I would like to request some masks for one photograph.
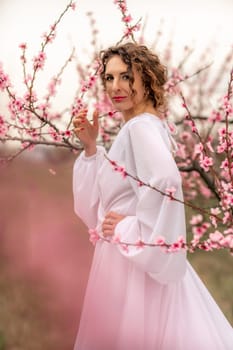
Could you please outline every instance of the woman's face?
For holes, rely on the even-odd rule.
[[[132,87],[135,92],[133,96],[130,87],[129,75],[127,71],[128,66],[124,63],[119,55],[115,55],[110,58],[106,65],[105,78],[105,87],[106,91],[110,98],[115,108],[120,111],[126,116],[128,114],[134,114],[141,110],[146,103],[145,98],[145,90],[140,73],[133,67],[134,82]]]

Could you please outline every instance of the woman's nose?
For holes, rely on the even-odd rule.
[[[112,88],[114,91],[119,91],[120,89],[120,83],[118,79],[114,79],[113,81]]]

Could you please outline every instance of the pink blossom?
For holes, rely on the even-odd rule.
[[[184,76],[181,74],[177,68],[172,68],[172,76],[174,80],[175,78],[176,82],[180,82],[180,81],[184,80]]]
[[[210,189],[204,185],[202,181],[197,181],[197,186],[199,186],[199,189],[202,195],[206,198],[210,198],[212,195],[212,193]]]
[[[226,136],[226,128],[224,127],[220,128],[219,127],[218,132],[219,136],[222,137]]]
[[[28,134],[33,138],[31,139],[36,139],[39,135],[39,133],[34,129],[29,129],[28,131],[27,129],[27,134]]]
[[[63,134],[63,136],[68,137],[70,137],[72,134],[73,133],[69,130],[67,130],[61,134]]]
[[[23,64],[26,64],[27,61],[25,55],[21,55],[20,57],[20,61],[21,60]]]
[[[212,152],[214,152],[214,150],[211,144],[211,141],[209,141],[205,143],[207,144],[206,145],[208,149]]]
[[[174,193],[176,192],[176,188],[172,186],[173,187],[167,188],[166,188],[165,192],[166,192],[170,199],[171,200],[175,199],[174,198]]]
[[[33,62],[34,69],[43,69],[46,57],[46,56],[45,52],[41,51],[42,52],[39,52],[37,56],[34,57]]]
[[[5,121],[4,123],[4,118],[1,114],[0,117],[0,125],[4,125]]]
[[[31,144],[28,142],[23,142],[22,141],[21,146],[23,149],[28,149],[26,150],[32,151],[35,147],[35,145]]]
[[[202,227],[205,231],[210,227],[210,223],[208,222],[204,222],[202,223]]]
[[[129,248],[127,244],[123,243],[120,244],[121,249],[127,253],[129,252]]]
[[[57,24],[55,22],[54,24],[50,26],[51,31],[55,31],[56,29]]]
[[[186,157],[186,145],[180,143],[176,144],[178,145],[178,150],[176,154],[177,154],[177,156],[183,159],[187,158]]]
[[[228,114],[232,114],[233,112],[233,108],[228,95],[226,95],[226,97],[225,95],[223,99],[222,106],[223,110]]]
[[[28,91],[24,96],[25,101],[34,102],[36,102],[38,100],[37,95],[35,91],[31,91],[30,94]]]
[[[213,250],[210,243],[205,241],[203,242],[198,245],[199,249],[201,249],[205,251],[212,251]]]
[[[202,237],[206,231],[204,227],[202,226],[195,226],[197,227],[193,227],[192,230],[193,233],[195,237]]]
[[[178,238],[178,242],[183,244],[184,242],[185,244],[185,238],[183,236],[179,236]]]
[[[212,242],[219,242],[224,236],[218,231],[213,232],[215,233],[211,233],[210,232],[209,237]]]
[[[76,97],[74,104],[72,105],[71,112],[72,116],[75,116],[80,110],[86,106],[86,104],[81,100],[83,99],[77,98]]]
[[[114,114],[114,112],[110,111],[108,112],[108,116],[112,118]]]
[[[96,82],[97,78],[97,77],[96,73],[95,75],[91,75],[87,81],[82,81],[81,84],[81,92],[83,93],[87,91],[89,89],[93,87]]]
[[[210,215],[210,220],[212,224],[216,229],[217,226],[217,220],[215,216],[220,214],[221,212],[219,208],[211,208],[211,214],[212,214],[214,215]]]
[[[165,238],[162,236],[160,235],[156,237],[154,242],[156,246],[157,245],[160,245],[161,246],[165,244]]]
[[[228,169],[229,165],[228,159],[227,158],[221,162],[220,168],[223,169]]]
[[[48,86],[49,95],[52,96],[54,96],[56,93],[56,87],[59,83],[60,85],[60,80],[56,79],[58,78],[53,78],[50,82]]]
[[[124,36],[128,38],[128,37],[132,36],[132,35],[134,31],[138,31],[140,29],[140,25],[139,24],[131,27],[126,28],[124,34]]]
[[[42,35],[43,40],[44,38],[45,44],[50,43],[52,43],[56,37],[56,33],[53,31],[52,30],[49,34],[45,33]]]
[[[119,244],[121,241],[121,236],[118,234],[111,237],[113,238],[111,239],[112,243]]]
[[[184,239],[183,237],[179,237],[178,241],[173,243],[173,245],[172,243],[168,249],[168,252],[177,252],[181,250],[183,247],[184,249]]]
[[[233,234],[230,234],[226,236],[221,239],[220,243],[222,247],[229,248],[232,250],[233,248]]]
[[[145,247],[145,243],[140,239],[139,240],[135,242],[135,246],[139,249],[144,248]]]
[[[123,13],[126,12],[127,9],[126,2],[125,0],[114,0],[114,3],[118,5],[118,6],[122,11]]]
[[[221,212],[220,208],[218,207],[214,208],[211,208],[210,210],[213,215],[219,215]]]
[[[32,80],[32,76],[29,74],[27,74],[27,75],[24,82],[25,84],[31,81]]]
[[[221,144],[217,146],[217,151],[218,153],[222,153],[226,151],[227,147],[227,145],[226,141],[222,142],[221,143]]]
[[[170,122],[166,124],[168,125],[170,132],[174,135],[178,134],[177,133],[177,128],[175,124]]]
[[[102,137],[104,142],[109,142],[111,139],[109,135],[105,133],[104,129],[103,132],[101,134]]]
[[[4,73],[1,63],[0,64],[0,90],[2,90],[2,91],[8,87],[10,86],[10,81],[8,75]]]
[[[89,240],[94,246],[100,239],[100,237],[96,229],[89,229],[88,232],[90,236],[89,235]]]
[[[188,141],[191,139],[192,139],[192,137],[190,133],[186,131],[185,131],[181,133],[179,137],[180,137],[180,139],[187,142]]]
[[[228,235],[233,234],[233,228],[232,227],[225,230],[224,231],[224,235]]]
[[[71,9],[74,10],[76,9],[76,3],[74,2],[73,1],[70,5]]]
[[[218,111],[213,110],[211,113],[210,118],[209,116],[208,121],[213,122],[217,122],[221,121],[223,117],[222,116],[220,112]]]
[[[52,138],[54,141],[59,142],[62,140],[62,135],[61,135],[57,132],[53,129],[55,128],[50,127],[52,128],[49,128],[49,134]]]
[[[190,221],[191,226],[192,225],[195,225],[200,224],[203,220],[203,216],[200,214],[196,214],[198,215],[193,215]]]
[[[209,169],[213,164],[213,158],[207,156],[203,156],[205,157],[201,158],[200,162],[200,166],[207,172],[209,171]]]
[[[199,236],[194,236],[191,242],[191,246],[194,247],[195,247],[199,244],[200,240],[201,237]]]
[[[25,103],[23,99],[21,98],[16,98],[16,96],[13,100],[12,98],[8,106],[11,112],[13,113],[17,112],[17,113],[22,111],[24,109],[24,105]]]
[[[0,115],[0,136],[4,137],[7,133],[8,129],[8,127],[5,122],[4,119],[4,117]]]
[[[129,175],[128,174],[123,166],[119,166],[115,163],[117,162],[111,161],[110,161],[114,168],[114,170],[122,174],[123,178],[125,178]]]
[[[126,23],[128,23],[132,21],[132,19],[131,15],[128,15],[123,17],[123,21]]]
[[[223,223],[226,224],[228,222],[230,222],[231,216],[229,212],[225,212],[224,215],[223,219]]]
[[[21,43],[19,46],[19,48],[23,49],[21,50],[26,50],[27,46],[27,44],[25,43]]]
[[[197,143],[199,144],[195,144],[194,149],[194,155],[201,154],[202,153],[204,148],[202,143]]]
[[[4,135],[5,137],[8,131],[8,127],[5,125],[1,125],[0,123],[0,136],[4,137]]]
[[[115,161],[111,160],[110,159],[110,164],[114,167],[118,166],[117,165]]]
[[[39,104],[37,107],[39,110],[43,111],[44,114],[47,108],[48,109],[50,106],[50,104],[46,102],[46,103]]]

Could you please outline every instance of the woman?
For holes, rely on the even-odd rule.
[[[95,144],[98,133],[98,110],[93,113],[93,124],[87,120],[87,110],[81,111],[73,121],[76,134],[84,146],[84,150],[74,164],[73,184],[75,211],[90,229],[94,229],[105,238],[112,238],[120,236],[122,241],[131,242],[142,240],[151,244],[160,236],[165,237],[167,243],[173,243],[181,236],[185,237],[185,217],[183,205],[146,186],[138,186],[138,182],[129,177],[123,179],[120,173],[114,170],[109,160],[114,161],[132,175],[165,193],[168,188],[176,188],[175,197],[183,200],[181,178],[172,154],[174,145],[163,118],[163,109],[165,105],[164,86],[166,79],[166,70],[157,57],[146,47],[131,43],[125,43],[102,52],[101,57],[103,67],[101,75],[104,87],[114,106],[123,115],[124,123],[107,156],[104,148]],[[221,350],[229,350],[233,348],[233,335],[232,328],[186,259],[185,251],[167,254],[158,247],[141,247],[117,245],[99,239],[96,246],[77,338],[74,350]]]

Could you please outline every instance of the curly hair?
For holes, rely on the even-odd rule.
[[[156,109],[160,107],[165,105],[165,93],[164,86],[167,80],[167,69],[160,61],[159,57],[144,45],[140,45],[132,42],[129,42],[124,44],[113,46],[107,49],[100,52],[100,58],[102,65],[102,69],[100,75],[105,88],[105,74],[106,66],[109,60],[112,56],[116,55],[120,56],[122,60],[128,67],[127,71],[129,75],[130,79],[130,88],[133,94],[135,94],[133,87],[134,78],[132,68],[135,67],[141,75],[142,80],[145,88],[146,94],[148,99],[152,101],[153,105]]]

